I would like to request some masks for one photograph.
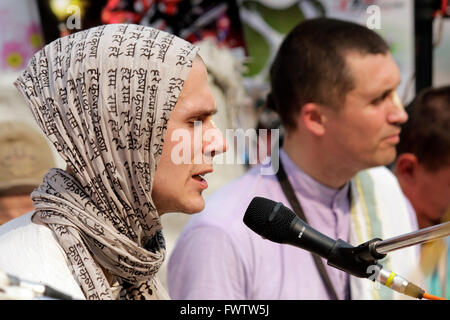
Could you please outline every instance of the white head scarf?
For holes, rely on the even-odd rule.
[[[58,241],[67,255],[73,275],[78,282],[87,299],[150,299],[163,297],[161,287],[155,275],[164,259],[165,249],[159,216],[151,197],[154,174],[161,155],[169,117],[193,63],[198,48],[187,42],[168,33],[148,27],[135,25],[113,24],[88,29],[54,41],[35,54],[15,84],[26,99],[38,124],[73,171],[73,176],[60,169],[51,169],[40,186],[31,194],[36,211],[33,217],[33,222],[47,224],[54,232]],[[104,270],[113,275],[112,285],[107,281]]]

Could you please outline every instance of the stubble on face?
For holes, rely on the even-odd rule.
[[[398,135],[400,131],[400,124],[405,121],[403,108],[398,106],[398,102],[395,98],[395,90],[400,82],[400,73],[390,54],[364,55],[356,54],[347,55],[347,64],[354,81],[354,89],[347,93],[342,108],[334,112],[329,127],[335,149],[339,159],[343,159],[357,171],[372,167],[389,164],[394,160],[396,155],[395,146],[398,142]]]

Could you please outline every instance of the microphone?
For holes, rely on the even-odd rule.
[[[327,264],[357,277],[370,279],[378,282],[394,290],[415,298],[421,299],[425,291],[402,277],[385,269],[376,260],[386,257],[386,254],[380,254],[375,250],[375,246],[381,239],[373,239],[356,247],[340,239],[334,240],[314,229],[298,217],[295,213],[280,202],[276,202],[262,197],[254,197],[246,211],[243,220],[247,227],[264,238],[277,243],[292,245],[316,254],[327,260]]]
[[[9,290],[13,296],[22,297],[21,299],[29,299],[46,297],[61,300],[73,300],[72,297],[53,288],[49,286],[40,283],[24,280],[12,275],[6,273],[0,270],[0,293],[2,287],[13,288],[17,290]],[[8,290],[5,291],[8,293]]]
[[[331,250],[335,244],[336,241],[319,232],[311,227],[297,216],[296,214],[280,202],[277,203],[268,199],[260,197],[255,197],[251,202],[247,209],[243,220],[246,225],[255,232],[265,238],[274,242],[293,245],[319,255],[320,256],[327,259]]]

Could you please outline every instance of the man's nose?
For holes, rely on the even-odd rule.
[[[392,124],[400,124],[398,125],[405,123],[408,119],[408,115],[405,110],[401,101],[396,91],[394,91],[391,97],[390,102],[390,106],[388,116],[388,122]]]
[[[209,154],[213,157],[219,154],[226,152],[228,148],[228,144],[225,138],[220,130],[212,122],[213,126],[207,130],[204,134],[204,153]]]

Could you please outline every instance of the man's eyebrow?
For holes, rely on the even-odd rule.
[[[212,109],[212,108],[208,110],[199,110],[196,112],[195,112],[190,115],[190,118],[199,117],[204,117],[211,116],[217,114],[218,110],[216,108]]]
[[[393,88],[389,88],[383,91],[381,94],[377,95],[377,97],[375,99],[383,97],[385,97],[391,93],[391,92],[396,91],[398,87],[401,83],[401,81],[397,83]]]

